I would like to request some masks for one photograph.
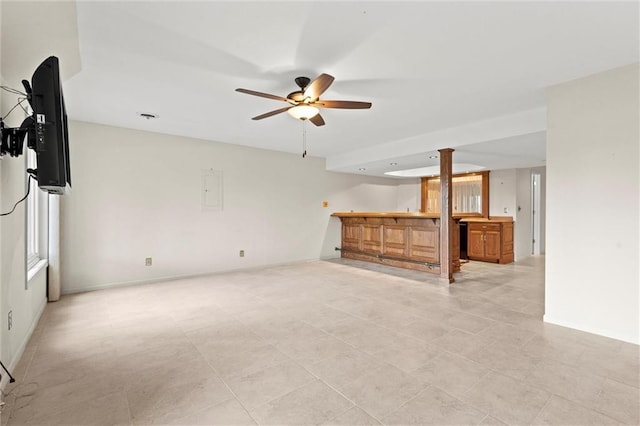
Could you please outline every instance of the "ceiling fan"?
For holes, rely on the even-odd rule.
[[[373,105],[369,102],[351,101],[329,100],[320,100],[320,95],[324,93],[334,81],[334,77],[328,74],[323,73],[312,81],[306,77],[298,77],[294,80],[300,89],[291,93],[285,97],[239,88],[235,91],[252,95],[286,102],[291,105],[262,114],[252,118],[254,120],[259,120],[279,114],[286,111],[292,116],[297,119],[310,121],[317,126],[321,126],[325,124],[324,120],[319,113],[319,108],[360,109],[368,109]]]

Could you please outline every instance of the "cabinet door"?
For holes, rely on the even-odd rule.
[[[501,245],[500,243],[501,239],[501,235],[500,231],[487,230],[485,233],[485,257],[493,259],[499,259],[501,254]]]
[[[484,231],[476,229],[471,226],[468,231],[468,236],[467,249],[469,257],[484,257]]]
[[[513,256],[514,238],[514,228],[513,223],[504,223],[502,231],[502,256],[509,255]]]

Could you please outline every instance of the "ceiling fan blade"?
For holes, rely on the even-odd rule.
[[[368,109],[373,105],[369,102],[351,101],[329,100],[322,100],[313,103],[313,106],[324,108],[354,109]]]
[[[312,102],[318,99],[322,93],[326,91],[333,82],[334,81],[334,77],[328,74],[323,73],[314,80],[309,85],[304,92],[304,97],[310,99]]]
[[[320,114],[316,114],[316,115],[310,118],[309,121],[311,121],[314,125],[318,126],[322,126],[326,124],[325,123],[324,120]]]
[[[238,92],[252,95],[271,99],[278,100],[286,102],[290,101],[286,98],[279,96],[251,90],[239,88],[236,89],[237,93]]]
[[[273,116],[281,113],[286,111],[291,108],[292,108],[292,106],[289,106],[282,108],[265,113],[252,118],[252,120],[259,120]]]

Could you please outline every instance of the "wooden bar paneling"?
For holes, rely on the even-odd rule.
[[[440,247],[440,219],[431,215],[416,213],[396,213],[351,212],[347,213],[335,213],[331,216],[339,217],[342,222],[342,257],[362,260],[394,266],[440,274],[440,260],[441,256]],[[459,271],[460,267],[459,256],[459,244],[453,244],[452,249],[452,271]],[[452,221],[452,231],[455,235],[459,235],[459,225],[457,219]]]
[[[413,226],[409,228],[409,257],[422,260],[426,262],[439,263],[440,258],[439,247],[439,228],[429,228]]]
[[[360,244],[362,240],[362,226],[358,223],[353,223],[343,222],[342,229],[342,246],[348,249],[358,250],[362,250]]]
[[[404,257],[408,255],[407,250],[407,227],[400,225],[386,225],[384,228],[384,248],[383,253],[387,255]]]
[[[382,253],[382,234],[383,230],[381,224],[362,224],[362,250],[366,252]]]

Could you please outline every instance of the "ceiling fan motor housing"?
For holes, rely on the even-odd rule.
[[[311,80],[307,77],[298,77],[293,81],[300,87],[302,91],[308,86]]]

